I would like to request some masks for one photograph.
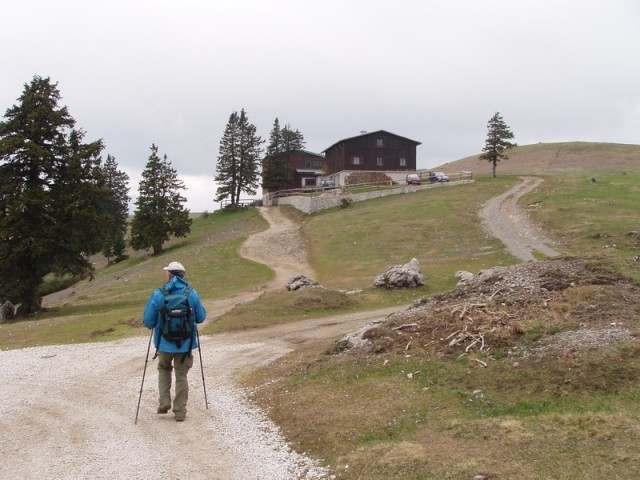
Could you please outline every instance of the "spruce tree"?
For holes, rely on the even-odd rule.
[[[135,203],[136,207],[131,225],[131,246],[137,250],[152,248],[154,256],[160,254],[163,250],[163,244],[170,239],[171,235],[178,237],[185,237],[190,231],[192,221],[189,215],[189,210],[182,206],[187,199],[180,194],[180,190],[186,190],[184,183],[178,178],[177,173],[165,155],[161,159],[158,155],[158,147],[152,144],[150,157],[142,174],[142,178],[139,185],[139,195]]]
[[[282,134],[278,118],[276,116],[271,132],[270,131],[269,143],[266,149],[265,155],[268,157],[276,155],[283,151],[282,144]]]
[[[94,270],[88,256],[100,251],[106,229],[109,225],[109,217],[106,212],[109,196],[101,166],[102,141],[83,143],[84,131],[74,129],[75,121],[70,115],[66,106],[58,105],[61,99],[57,84],[36,75],[30,83],[25,85],[17,104],[7,110],[0,126],[0,263],[3,267],[3,273],[0,277],[0,297],[19,303],[18,314],[24,315],[40,311],[42,298],[39,291],[46,275],[53,274],[59,276],[70,275],[82,278],[91,275]]]
[[[104,165],[104,171],[107,188],[112,192],[112,201],[109,206],[109,212],[113,220],[109,229],[102,247],[102,253],[110,263],[112,258],[117,262],[128,258],[124,253],[126,247],[125,238],[127,230],[128,208],[130,198],[128,194],[129,190],[129,176],[124,172],[119,170],[117,162],[113,156],[108,155]]]
[[[288,123],[282,130],[282,151],[286,153],[298,150],[303,150],[305,145],[304,135],[297,129],[294,130]]]
[[[488,161],[492,164],[492,176],[496,178],[496,171],[497,163],[502,159],[506,160],[508,157],[505,152],[509,148],[517,146],[515,143],[508,142],[515,137],[510,129],[506,124],[498,111],[489,121],[487,125],[488,132],[483,151],[479,158]]]
[[[290,173],[290,153],[304,148],[305,143],[303,134],[296,129],[294,131],[288,123],[284,128],[280,129],[278,117],[276,118],[270,136],[270,141],[266,151],[266,154],[262,162],[262,185],[264,190],[274,191],[288,189],[293,187],[292,180]]]
[[[273,127],[270,133],[269,142],[266,151],[265,156],[262,161],[262,188],[266,191],[275,191],[283,189],[287,182],[287,177],[288,173],[286,164],[283,157],[279,154],[282,152],[282,135],[278,117],[274,121]]]
[[[256,133],[256,127],[250,123],[246,114],[244,108],[239,115],[236,111],[231,114],[221,139],[216,167],[216,174],[214,179],[218,186],[214,202],[230,199],[231,208],[237,207],[240,203],[240,195],[244,193],[251,195],[255,194],[258,186],[260,155],[262,151],[261,146],[263,141]]]

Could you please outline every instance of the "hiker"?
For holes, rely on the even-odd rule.
[[[158,379],[159,399],[158,414],[165,414],[172,408],[171,398],[172,370],[175,369],[175,394],[173,404],[173,411],[176,421],[181,422],[185,420],[187,411],[188,389],[187,373],[193,364],[192,350],[198,348],[196,324],[205,321],[206,311],[202,306],[198,293],[184,280],[185,268],[180,262],[172,262],[162,269],[166,272],[166,282],[164,286],[154,291],[148,301],[143,314],[143,321],[145,326],[150,329],[155,328],[154,337],[154,342],[156,349],[156,355],[159,359],[158,368]],[[163,322],[163,314],[167,311],[166,307],[169,297],[186,305],[186,309],[190,310],[191,330],[185,334],[189,338],[174,340],[170,340]],[[177,306],[172,306],[171,314],[176,311]]]

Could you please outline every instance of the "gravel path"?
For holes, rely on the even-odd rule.
[[[208,396],[210,408],[206,410],[199,366],[190,373],[190,412],[186,422],[176,423],[171,415],[155,414],[157,385],[156,362],[149,362],[137,426],[134,421],[147,341],[143,337],[109,344],[86,344],[71,346],[55,346],[2,352],[3,371],[0,403],[3,461],[0,465],[0,476],[5,479],[126,479],[179,478],[214,479],[284,479],[303,478],[322,478],[322,470],[315,467],[310,460],[291,451],[282,439],[274,425],[247,402],[243,393],[232,386],[226,364],[229,357],[259,348],[269,350],[267,346],[256,344],[221,345],[210,341],[203,344],[203,363],[207,366]],[[274,350],[270,354],[277,357],[282,352]]]
[[[325,338],[336,338],[397,308],[289,324],[255,331],[201,337],[203,370],[197,357],[189,377],[190,392],[188,417],[184,423],[175,422],[172,415],[157,415],[157,363],[149,356],[137,424],[134,423],[149,336],[101,344],[62,345],[1,351],[0,392],[0,450],[4,454],[0,465],[0,479],[132,479],[185,478],[215,480],[260,480],[327,479],[326,469],[318,462],[292,450],[283,439],[275,425],[247,400],[247,392],[234,386],[234,375],[245,369],[269,363],[302,344]],[[292,275],[303,273],[312,276],[298,228],[275,208],[261,208],[261,212],[271,225],[270,229],[250,238],[241,249],[242,255],[272,266],[276,271],[276,280],[271,284],[218,301],[205,301],[210,321],[237,303],[253,300],[266,289],[281,288]],[[209,409],[205,406],[203,376],[205,380]],[[287,249],[279,248],[283,241]]]
[[[171,415],[157,415],[157,363],[149,356],[137,425],[134,421],[149,337],[141,337],[108,343],[48,346],[0,352],[2,388],[0,392],[0,450],[4,454],[0,466],[0,479],[145,479],[169,478],[262,480],[323,479],[329,476],[321,463],[291,449],[282,438],[276,426],[247,400],[246,392],[234,386],[233,376],[244,369],[267,364],[302,344],[325,338],[336,338],[399,309],[395,308],[300,322],[255,331],[202,337],[203,371],[197,358],[189,377],[190,387],[189,412],[185,423],[176,423]],[[251,237],[240,250],[243,255],[274,267],[276,279],[272,284],[219,301],[205,301],[211,320],[237,303],[252,300],[266,289],[282,287],[288,278],[299,273],[314,276],[306,261],[304,245],[297,226],[284,217],[276,207],[261,208],[261,212],[271,225],[270,230]],[[489,202],[483,211],[489,228],[493,229],[503,211],[500,206],[519,193],[508,192],[498,204]],[[527,236],[526,247],[545,251]],[[207,387],[208,409],[204,399],[203,376]]]
[[[523,181],[501,195],[493,198],[486,203],[480,211],[480,215],[483,220],[483,224],[488,231],[503,242],[511,254],[520,259],[526,261],[535,260],[534,251],[538,251],[550,257],[556,257],[560,254],[549,246],[550,242],[543,233],[527,216],[517,205],[519,198],[535,189],[542,183],[543,179],[536,177],[520,177]]]

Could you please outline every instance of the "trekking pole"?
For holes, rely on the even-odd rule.
[[[151,342],[153,336],[154,330],[152,328],[151,333],[149,339],[148,347],[146,355],[143,373],[141,385],[140,390],[139,398],[137,406],[135,420],[134,424],[137,424],[137,421],[139,410],[141,399],[146,371]]]
[[[201,369],[202,378],[205,402],[206,409],[208,409],[208,404],[206,388],[203,368],[202,355],[201,350],[202,352],[202,346],[200,342],[199,331],[198,333],[197,325],[196,327],[196,331],[197,337],[198,347]]]

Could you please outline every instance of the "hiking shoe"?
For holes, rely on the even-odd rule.
[[[175,417],[176,422],[181,422],[185,421],[186,415],[184,414],[176,414]]]
[[[159,414],[167,414],[171,407],[158,407],[157,412]]]

